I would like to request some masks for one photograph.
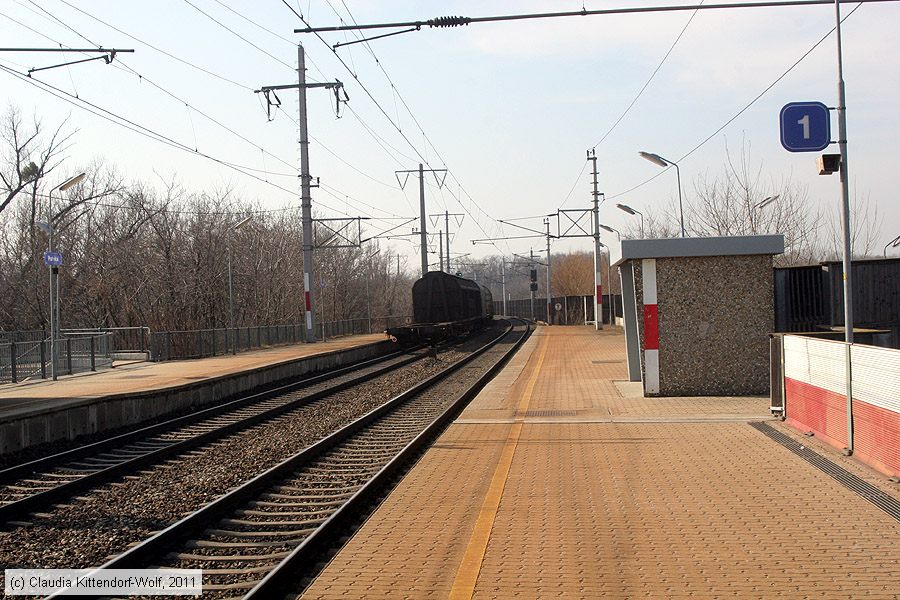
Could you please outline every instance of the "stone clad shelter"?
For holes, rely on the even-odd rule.
[[[644,396],[749,395],[769,393],[769,334],[774,328],[774,292],[773,255],[784,253],[783,235],[759,235],[755,236],[622,240],[622,259],[616,263],[621,277],[629,375],[630,381],[643,381]]]

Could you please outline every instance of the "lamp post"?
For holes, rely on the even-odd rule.
[[[228,279],[229,301],[229,330],[231,334],[232,350],[232,354],[236,355],[236,337],[234,329],[233,298],[232,256],[232,236],[233,232],[243,227],[252,220],[252,216],[248,216],[229,228],[227,237],[228,247]]]
[[[685,238],[685,232],[683,212],[682,189],[680,175],[680,170],[678,164],[673,161],[664,158],[656,154],[642,151],[638,154],[643,158],[661,167],[675,166],[676,170],[678,187],[680,215],[681,237]]]
[[[890,246],[890,248],[895,248],[900,246],[900,234],[890,242],[884,246],[884,253],[883,251],[884,258],[887,258],[887,250]]]
[[[59,310],[59,266],[50,266],[50,326],[51,346],[50,350],[51,358],[51,374],[54,381],[59,377],[56,369],[58,349],[56,342],[59,336],[60,315]],[[55,228],[53,222],[54,218],[53,213],[52,195],[54,191],[64,192],[80,182],[85,177],[85,173],[80,173],[64,182],[60,185],[50,190],[48,196],[48,253],[53,251],[53,233]]]
[[[644,238],[644,218],[642,213],[625,204],[616,204],[616,207],[625,212],[632,215],[639,215],[641,222],[640,228],[641,234],[641,238]]]
[[[612,289],[612,280],[611,276],[612,272],[611,249],[607,245],[608,263],[608,284],[610,303],[610,325],[615,325],[615,308],[614,297]],[[600,228],[616,234],[617,240],[621,243],[621,232],[614,228],[600,223]]]

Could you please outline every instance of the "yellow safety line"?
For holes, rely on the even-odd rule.
[[[481,569],[482,564],[508,476],[523,426],[525,413],[527,412],[537,379],[543,364],[548,343],[543,335],[539,340],[541,347],[535,367],[514,415],[515,421],[511,427],[482,506],[463,558],[458,569],[449,596],[450,600],[468,600],[472,598]]]

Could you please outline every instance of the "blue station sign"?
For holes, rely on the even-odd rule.
[[[46,266],[55,267],[61,266],[63,262],[63,258],[61,252],[52,252],[46,251],[43,255],[44,263]]]
[[[830,112],[827,106],[820,102],[796,102],[787,104],[780,110],[780,137],[782,146],[790,152],[815,152],[823,150],[831,143]]]

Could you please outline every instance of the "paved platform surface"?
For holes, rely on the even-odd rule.
[[[768,398],[642,398],[626,380],[624,339],[619,331],[594,332],[586,327],[541,327],[496,379],[475,399],[311,585],[303,598],[769,598],[896,598],[900,592],[900,523],[748,425],[768,418]],[[822,447],[816,451],[896,497],[898,488],[852,460]],[[781,431],[790,431],[777,420],[769,423]]]
[[[386,336],[382,334],[339,337],[324,343],[288,345],[228,355],[189,360],[130,363],[111,369],[60,377],[57,381],[39,380],[13,384],[0,385],[0,419],[49,406],[58,406],[60,401],[98,398],[114,394],[132,393],[176,387],[241,371],[247,371],[305,357],[354,347],[385,340]]]

